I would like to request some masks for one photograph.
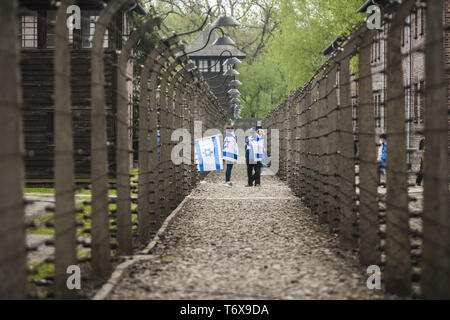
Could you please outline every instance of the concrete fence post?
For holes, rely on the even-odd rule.
[[[316,109],[316,113],[314,119],[318,125],[318,129],[314,143],[316,144],[315,157],[318,165],[316,173],[316,184],[319,191],[317,194],[319,207],[317,211],[318,215],[319,223],[328,223],[328,214],[330,206],[328,187],[325,181],[326,177],[325,176],[328,172],[328,157],[322,154],[326,154],[328,142],[329,120],[323,116],[327,111],[327,76],[323,68],[318,75],[319,87],[319,92]]]
[[[357,231],[354,225],[356,224],[355,200],[356,196],[354,184],[355,182],[355,159],[353,132],[352,117],[351,87],[350,66],[351,57],[348,50],[344,50],[343,54],[345,58],[341,59],[339,73],[339,94],[340,102],[338,127],[339,131],[340,167],[340,173],[342,182],[340,187],[343,194],[348,195],[341,199],[341,212],[339,224],[340,243],[343,248],[348,249],[352,249],[357,247],[357,242],[353,236]]]
[[[411,289],[411,265],[408,199],[408,174],[406,144],[406,138],[405,127],[406,123],[405,108],[405,92],[402,62],[401,39],[405,20],[411,11],[414,1],[409,1],[397,10],[390,25],[387,40],[387,84],[386,91],[387,95],[386,104],[387,153],[386,170],[387,187],[386,196],[386,238],[385,243],[386,259],[384,273],[384,277],[386,284],[386,291],[404,296],[410,295]]]
[[[444,33],[442,19],[443,12],[448,20],[449,5],[444,6],[444,1],[427,1],[426,26],[426,70],[425,81],[426,85],[425,127],[424,192],[423,231],[423,240],[421,284],[422,296],[428,299],[450,299],[450,238],[449,191],[448,136],[448,112],[449,72],[448,47],[444,47],[444,37],[449,40],[449,30]]]
[[[0,144],[0,157],[1,161],[0,170],[3,185],[0,191],[0,299],[25,299],[26,271],[25,230],[24,201],[23,197],[24,183],[24,148],[22,125],[22,101],[20,69],[20,59],[17,41],[17,0],[5,0],[0,2],[0,55],[0,70],[9,78],[0,87]]]
[[[139,196],[138,203],[139,213],[138,217],[139,221],[139,242],[146,245],[152,233],[156,232],[160,223],[160,212],[159,176],[160,148],[158,140],[158,116],[159,114],[157,102],[158,94],[158,78],[162,68],[171,55],[171,51],[170,47],[178,42],[178,38],[174,36],[161,41],[145,60],[143,68],[141,72],[141,88],[140,109],[139,148],[140,152],[139,157]]]
[[[128,105],[129,98],[127,96],[127,81],[134,80],[128,78],[127,69],[128,64],[133,49],[146,33],[152,33],[154,28],[160,25],[162,19],[157,18],[148,20],[136,30],[131,33],[123,48],[118,60],[117,75],[117,130],[116,153],[116,168],[117,190],[117,231],[118,253],[124,255],[129,255],[133,253],[132,236],[131,195],[130,178],[131,161],[130,160],[130,125],[130,117]],[[148,197],[146,192],[144,198]],[[146,96],[143,97],[145,102]],[[143,81],[147,81],[148,77]]]
[[[327,150],[326,150],[328,162],[327,182],[329,183],[328,189],[330,202],[328,218],[330,232],[336,232],[338,229],[338,222],[340,218],[341,197],[340,186],[337,180],[340,159],[337,154],[338,152],[339,137],[338,126],[338,111],[339,113],[338,105],[337,92],[338,88],[337,84],[338,66],[335,60],[332,59],[330,69],[327,75],[327,116],[329,124],[328,132],[331,132],[328,139],[329,140]]]
[[[305,89],[305,110],[303,114],[304,128],[302,140],[304,141],[305,163],[304,169],[305,189],[305,199],[306,205],[310,208],[312,213],[312,202],[314,194],[314,186],[312,180],[312,162],[311,155],[312,147],[310,138],[312,134],[311,118],[312,116],[312,99],[313,99],[311,94],[312,90],[312,83],[309,83]]]
[[[75,212],[75,202],[74,157],[72,123],[71,86],[71,59],[68,44],[68,29],[66,25],[67,16],[66,9],[74,2],[69,0],[63,0],[57,12],[54,63],[54,90],[55,94],[54,129],[55,152],[54,157],[55,179],[55,294],[57,298],[63,299],[74,298],[76,295],[74,290],[68,290],[66,282],[68,276],[67,269],[70,265],[77,265],[77,246]]]
[[[99,17],[96,23],[92,45],[91,58],[91,171],[92,199],[91,222],[92,246],[91,250],[93,273],[100,282],[108,277],[112,268],[110,257],[109,218],[108,191],[108,152],[105,91],[104,58],[103,46],[104,38],[107,27],[121,7],[128,3],[135,3],[131,0],[117,0],[110,3],[100,12]]]
[[[380,243],[379,230],[378,207],[377,195],[378,179],[376,160],[375,126],[374,125],[375,121],[373,109],[371,68],[370,59],[370,54],[371,42],[376,32],[371,30],[364,34],[360,44],[359,59],[359,94],[358,115],[360,164],[359,183],[360,197],[359,195],[360,203],[359,209],[360,225],[359,235],[360,261],[363,266],[376,265],[380,265],[381,257],[379,249]]]

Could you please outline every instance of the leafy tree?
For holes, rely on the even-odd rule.
[[[243,82],[243,86],[240,88],[241,94],[241,98],[244,108],[241,113],[241,116],[245,118],[262,118],[274,107],[282,100],[286,93],[286,89],[284,80],[278,66],[268,59],[266,55],[261,55],[250,63],[244,63],[239,69],[241,73],[239,79]]]
[[[270,59],[277,63],[286,80],[286,86],[290,90],[306,83],[320,66],[328,59],[319,53],[328,46],[335,38],[349,34],[352,26],[360,24],[363,17],[355,12],[364,2],[364,0],[280,0],[280,10],[281,22],[279,30],[275,35],[268,48]]]
[[[209,12],[208,22],[213,22],[218,17],[222,15],[228,15],[232,16],[241,24],[241,28],[225,28],[225,32],[235,41],[237,46],[241,51],[245,52],[250,60],[256,58],[263,49],[279,25],[278,16],[278,0],[155,0],[144,2],[148,8],[152,7],[163,20],[163,35],[166,36],[175,32],[179,34],[187,31],[194,30],[200,27],[207,16],[205,15]],[[198,34],[197,32],[182,39],[189,44]]]
[[[306,83],[320,66],[328,59],[320,53],[337,37],[349,34],[352,27],[361,24],[364,16],[354,13],[366,0],[148,0],[143,2],[164,19],[161,36],[167,36],[174,31],[180,33],[196,29],[201,25],[209,9],[214,7],[208,20],[213,21],[220,15],[233,15],[241,24],[241,28],[224,30],[236,43],[238,48],[247,54],[247,59],[238,67],[241,74],[239,78],[244,84],[240,89],[244,108],[240,114],[244,117],[263,117],[284,98],[289,91]],[[198,34],[193,34],[183,39],[189,44]]]

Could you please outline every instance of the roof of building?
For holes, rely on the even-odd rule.
[[[325,49],[321,52],[321,54],[326,56],[330,54],[336,50],[343,41],[340,37],[338,37]]]
[[[135,3],[130,5],[129,6],[127,10],[128,11],[133,11],[140,15],[145,15],[147,14],[146,10],[142,4],[142,0],[135,0]]]
[[[133,7],[132,7],[135,12],[140,15],[146,15],[146,13],[147,13],[145,9],[141,3],[142,2],[141,0],[137,0],[136,3],[137,4]]]
[[[54,1],[50,0],[19,0],[19,4],[22,6],[31,6],[36,7],[34,6],[50,7],[54,6]],[[140,15],[146,15],[147,13],[145,8],[142,3],[142,0],[134,0],[134,3],[129,4],[126,8],[126,10],[135,12]],[[100,1],[84,0],[78,0],[77,3],[81,8],[87,7],[91,7],[101,9],[103,8],[102,3],[104,3]],[[115,0],[103,0],[104,2],[109,3],[113,2]]]
[[[386,0],[368,0],[355,12],[358,13],[365,13],[367,10],[369,6],[373,5],[377,5],[381,8],[389,2]]]
[[[217,30],[213,30],[211,34],[210,39],[207,46],[203,49],[199,51],[192,54],[188,54],[189,57],[219,57],[221,53],[225,50],[229,50],[233,56],[240,58],[245,58],[247,55],[235,47],[230,45],[223,45],[213,46],[214,41],[218,39],[221,36]],[[203,47],[207,43],[210,32],[212,28],[211,24],[208,24],[204,29],[192,43],[185,48],[187,53],[198,50]]]

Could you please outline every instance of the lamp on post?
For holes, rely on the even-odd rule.
[[[211,25],[214,27],[239,27],[240,25],[240,24],[234,17],[230,16],[221,16]]]
[[[237,64],[240,64],[241,62],[241,60],[235,57],[232,57],[232,56],[226,60],[225,61],[223,64],[225,66],[231,66],[229,65],[233,66]]]
[[[222,28],[225,27],[237,27],[241,25],[232,17],[230,16],[221,16],[212,24],[212,28],[209,32],[207,40],[203,47],[194,51],[186,53],[187,55],[198,52],[202,50],[208,46],[212,34],[215,30],[219,30],[221,32],[222,36],[217,39],[212,45],[229,45],[234,46],[235,44],[233,40],[227,36],[225,34]],[[206,18],[203,23],[201,27],[195,30],[179,35],[180,36],[188,35],[201,30],[206,24],[208,18]],[[212,8],[208,12],[208,17],[212,9]]]
[[[194,54],[203,50],[209,46],[215,46],[214,52],[222,51],[217,59],[216,63],[207,62],[206,66],[202,63],[202,72],[217,72],[217,69],[222,69],[216,67],[219,63],[223,65],[223,73],[219,72],[215,75],[209,78],[204,77],[204,80],[210,84],[213,84],[212,80],[221,76],[225,78],[221,85],[214,87],[209,87],[216,92],[214,92],[221,104],[226,104],[229,99],[228,93],[234,95],[234,97],[239,97],[240,93],[235,87],[243,83],[233,79],[228,86],[224,85],[230,80],[229,78],[240,74],[234,69],[236,64],[241,63],[239,59],[233,56],[232,49],[235,45],[235,43],[231,38],[227,36],[222,28],[235,27],[239,27],[240,23],[233,17],[224,15],[219,17],[210,25],[206,28],[204,28],[211,13],[213,7],[218,6],[216,5],[208,10],[208,16],[204,21],[201,27],[195,30],[179,35],[180,36],[191,34],[204,29],[201,36],[197,37],[200,41],[196,40],[196,44],[191,46],[189,52],[184,52],[182,56],[198,56],[203,53]],[[220,50],[217,46],[228,46],[227,50]],[[226,52],[230,56],[222,58],[222,57]],[[230,89],[238,92],[230,93]],[[216,39],[213,41],[210,39]]]
[[[235,42],[229,37],[224,35],[223,36],[218,38],[212,45],[216,46],[217,45],[224,45],[235,46]]]
[[[243,85],[242,84],[242,82],[238,80],[234,80],[230,81],[228,85],[230,86],[228,87],[234,87]]]
[[[233,69],[230,69],[226,71],[226,73],[225,71],[223,75],[225,76],[229,76],[230,77],[235,76],[240,74],[237,70]]]
[[[235,88],[231,89],[227,92],[228,94],[233,96],[234,97],[240,96],[240,93],[238,89],[233,89]]]

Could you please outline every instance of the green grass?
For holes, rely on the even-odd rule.
[[[50,194],[54,194],[56,189],[52,188],[28,187],[26,188],[25,189],[25,193],[37,193]],[[133,183],[137,183],[138,179],[138,174],[139,170],[136,168],[131,170],[130,174],[134,176],[129,180]],[[78,194],[82,194],[89,195],[91,194],[91,190],[87,189],[76,189],[75,193]],[[111,195],[117,195],[117,190],[115,189],[109,189],[108,194]]]
[[[29,265],[30,269],[32,269],[38,271],[34,274],[30,274],[28,277],[28,281],[31,282],[34,280],[37,280],[45,278],[45,277],[54,275],[55,269],[55,267],[53,263],[37,262],[38,263],[33,263]],[[79,258],[90,257],[90,252],[88,251],[78,251],[77,253],[77,257]]]
[[[48,276],[53,275],[55,271],[55,267],[53,263],[34,263],[30,265],[31,269],[36,269],[38,273],[34,274],[30,274],[28,277],[28,281],[38,280]]]
[[[46,222],[50,222],[54,223],[54,213],[48,213],[35,218],[36,225],[40,225],[40,227],[35,229],[31,227],[28,231],[29,234],[38,235],[55,235],[54,228],[45,226],[44,223]],[[83,232],[83,229],[91,229],[91,219],[84,219],[84,215],[85,216],[91,217],[91,205],[84,205],[80,202],[77,206],[77,208],[83,208],[83,213],[77,213],[75,218],[77,222],[84,222],[84,227],[77,229],[77,236],[89,236],[89,234]],[[109,210],[116,210],[117,207],[116,204],[109,204]],[[132,222],[136,222],[138,219],[137,215],[133,214],[132,217]],[[115,227],[111,224],[117,220],[114,218],[110,218],[110,228]],[[131,210],[136,210],[137,204],[131,204]]]
[[[25,192],[28,193],[50,193],[50,194],[54,193],[54,189],[52,188],[25,188]]]
[[[54,213],[46,213],[46,214],[36,217],[35,221],[39,228],[29,228],[27,231],[28,234],[41,235],[55,236],[55,231],[53,227],[48,227],[44,225],[47,221],[54,224]],[[75,218],[77,223],[81,222],[85,225],[82,227],[77,227],[77,237],[84,236],[89,236],[89,234],[83,232],[83,229],[91,229],[91,220],[90,218],[92,210],[90,205],[84,205],[81,201],[77,201],[77,209],[83,208],[82,212],[77,212]],[[28,279],[31,283],[34,280],[42,279],[49,276],[53,276],[55,271],[55,267],[53,263],[38,262],[29,265],[30,268],[36,270],[36,273],[28,275]],[[25,188],[25,193],[40,193],[44,195],[50,195],[54,194],[54,188]],[[77,200],[86,199],[90,199],[89,195],[92,194],[90,190],[76,189],[76,195],[86,195],[84,196],[77,196]],[[77,252],[77,258],[90,257],[90,252],[81,250]],[[131,181],[134,185],[138,179],[138,169],[134,169],[130,172],[134,175],[131,179]],[[110,229],[115,228],[112,224],[116,222],[115,218],[109,217]],[[108,191],[110,195],[116,195],[118,191],[111,189]],[[116,210],[116,204],[109,204],[109,210]],[[132,221],[135,222],[139,219],[136,214],[132,214]],[[136,211],[137,204],[131,203],[131,209]],[[133,191],[132,195],[137,195]],[[133,226],[134,231],[137,226]]]
[[[77,253],[77,257],[79,258],[90,257],[91,255],[89,251],[78,251]]]
[[[50,194],[54,194],[55,192],[54,188],[25,188],[25,193],[37,193]],[[75,193],[78,194],[86,195],[90,195],[91,194],[91,190],[87,189],[77,189]],[[118,192],[114,189],[109,189],[108,192],[109,195],[116,195],[117,193]]]
[[[28,234],[39,235],[54,235],[54,228],[43,225],[48,222],[54,223],[54,213],[48,213],[37,217],[36,216],[35,221],[39,228],[32,228],[28,229]],[[84,205],[80,202],[77,202],[77,209],[83,208],[83,213],[76,213],[76,221],[85,223],[83,228],[77,228],[77,236],[88,236],[88,234],[83,233],[83,229],[91,229],[91,220],[89,219],[91,214],[91,205]],[[25,188],[25,193],[39,193],[48,195],[50,194],[54,194],[54,188]],[[75,194],[89,196],[92,192],[87,189],[77,189]],[[131,179],[131,181],[134,185],[138,179],[138,169],[133,169],[130,173],[134,175]],[[117,190],[113,189],[108,190],[109,195],[117,195]],[[109,210],[116,210],[116,204],[109,204]],[[137,215],[133,214],[132,219],[133,223],[137,221]],[[132,204],[130,209],[136,210],[138,204]],[[89,197],[77,196],[77,199],[89,199]],[[109,218],[110,223],[115,222],[116,218]],[[132,196],[138,196],[133,191]],[[88,219],[84,219],[85,216],[89,217]],[[110,227],[114,227],[111,224]]]
[[[54,228],[45,226],[46,225],[43,225],[36,229],[32,228],[28,230],[29,235],[30,234],[37,235],[54,235]],[[54,223],[54,215],[53,213],[49,213],[47,214],[41,215],[34,219],[37,225],[40,225],[45,223],[46,222],[50,222]]]

